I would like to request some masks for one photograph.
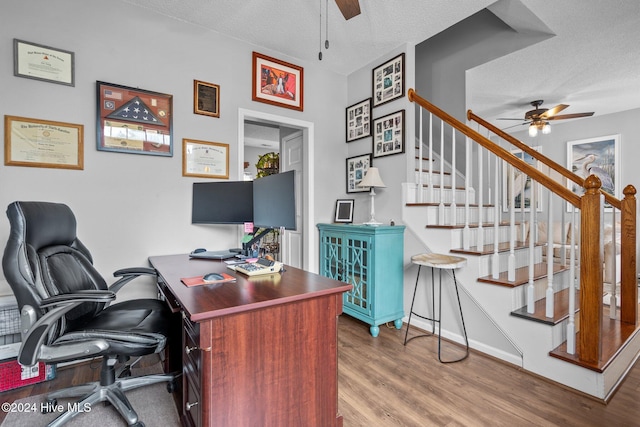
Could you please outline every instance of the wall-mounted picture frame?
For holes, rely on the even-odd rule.
[[[353,221],[354,203],[354,199],[338,199],[336,201],[334,221],[336,223],[352,223]]]
[[[367,171],[372,164],[372,157],[371,153],[361,155],[352,157],[346,159],[346,193],[367,192],[371,189],[364,187],[358,187],[358,185],[365,175]]]
[[[182,139],[183,165],[182,176],[222,179],[229,179],[229,144],[188,139]]]
[[[405,80],[404,65],[405,53],[401,54],[373,69],[372,72],[372,96],[374,108],[404,96],[405,86]]]
[[[592,174],[596,175],[600,179],[602,184],[601,189],[618,198],[621,196],[620,181],[620,134],[615,134],[592,138],[570,141],[567,142],[567,168],[581,177],[585,178]],[[580,196],[584,193],[584,189],[571,181],[567,186],[572,191]],[[567,210],[571,210],[571,204],[567,203]],[[610,204],[605,204],[605,208],[611,209]]]
[[[350,142],[371,136],[371,97],[350,106],[346,108],[346,141]]]
[[[194,80],[194,114],[206,115],[207,116],[219,118],[220,116],[220,87],[218,85],[197,80]]]
[[[404,153],[405,149],[405,110],[401,110],[385,116],[375,119],[373,123],[373,146],[372,150],[374,158],[397,154]]]
[[[514,207],[516,211],[520,211],[529,212],[531,204],[532,178],[522,172],[514,168],[513,186],[514,192]],[[511,186],[511,171],[512,167],[508,165],[502,175],[502,208],[504,213],[509,211],[511,196],[510,192]],[[535,167],[538,162],[530,155],[518,149],[514,149],[509,151],[518,158]],[[537,184],[536,204],[538,213],[542,211],[542,186]],[[540,146],[533,146],[532,149],[536,151],[540,151]]]
[[[303,111],[303,93],[304,89],[303,74],[303,68],[253,51],[252,57],[253,61],[252,74],[252,100],[291,109]]]
[[[75,56],[74,52],[25,41],[24,40],[14,39],[14,75],[18,77],[22,77],[70,86],[75,86]]]
[[[97,86],[97,150],[104,151],[162,156],[173,156],[173,149],[172,120],[173,116],[172,104],[173,96],[166,94],[98,81]]]
[[[83,148],[84,128],[82,124],[76,124],[5,115],[5,166],[20,166],[50,168],[83,170],[84,153]]]

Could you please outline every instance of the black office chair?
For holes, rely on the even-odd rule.
[[[129,425],[144,426],[123,392],[131,389],[160,382],[167,382],[170,391],[175,376],[162,374],[137,377],[117,378],[115,364],[135,357],[162,352],[166,344],[170,326],[170,313],[162,301],[151,299],[130,300],[111,305],[117,291],[128,282],[142,275],[156,275],[155,269],[147,268],[122,269],[113,274],[120,279],[109,287],[94,267],[91,254],[76,236],[76,219],[69,207],[63,204],[43,202],[14,202],[8,206],[7,213],[11,227],[2,262],[5,277],[15,294],[21,313],[22,343],[17,360],[23,365],[32,366],[41,361],[47,363],[65,362],[102,356],[100,381],[53,392],[46,397],[50,403],[62,398],[83,397],[76,407],[81,410],[85,405],[108,401],[119,411]],[[60,426],[81,412],[67,411],[54,420],[49,426]]]

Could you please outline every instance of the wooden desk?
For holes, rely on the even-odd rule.
[[[183,392],[182,419],[184,425],[193,426],[239,427],[246,426],[272,427],[293,426],[317,427],[342,426],[342,417],[338,414],[337,375],[337,317],[342,311],[342,293],[351,289],[350,285],[292,267],[286,266],[286,272],[250,278],[227,269],[224,261],[190,260],[187,255],[151,256],[149,261],[159,274],[159,288],[172,308],[183,312],[182,336]],[[186,288],[179,279],[206,274],[210,272],[226,272],[237,276],[237,282]]]

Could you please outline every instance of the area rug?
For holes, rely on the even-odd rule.
[[[160,383],[126,392],[126,394],[141,421],[148,427],[161,426],[180,426],[179,418],[172,394],[168,393],[166,383]],[[46,395],[37,395],[15,401],[15,408],[35,408],[35,411],[9,412],[1,426],[6,427],[32,427],[45,426],[61,413],[42,413],[40,409],[42,403],[46,401]],[[99,403],[86,412],[75,417],[64,426],[72,427],[114,427],[127,426],[126,422],[110,404]],[[66,409],[68,403],[72,404],[77,400],[61,399],[57,402]],[[134,375],[141,374],[134,370]]]

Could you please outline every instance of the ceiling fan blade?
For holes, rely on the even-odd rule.
[[[558,120],[569,119],[592,116],[595,112],[588,112],[586,113],[577,113],[560,115],[549,117],[545,120]]]
[[[498,118],[495,120],[514,120],[523,121],[523,119],[521,118]]]
[[[505,130],[513,128],[518,126],[525,125],[529,124],[531,122],[525,122],[515,125],[510,126],[500,129],[504,131],[505,131]],[[520,118],[519,120],[521,120]]]
[[[549,119],[554,116],[561,111],[569,107],[569,105],[563,104],[559,104],[541,114],[540,117],[542,119]]]
[[[361,12],[359,4],[359,0],[335,0],[338,6],[346,21],[360,14]]]

